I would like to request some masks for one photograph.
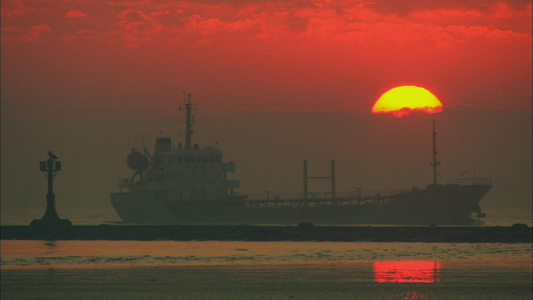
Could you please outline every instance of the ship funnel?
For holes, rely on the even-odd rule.
[[[162,152],[172,151],[171,150],[171,139],[169,138],[158,138],[156,141],[155,149],[154,151],[154,155],[156,155]]]

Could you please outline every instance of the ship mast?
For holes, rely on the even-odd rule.
[[[193,130],[192,131],[193,122],[193,118],[191,114],[191,106],[192,108],[191,95],[193,94],[189,93],[187,95],[184,91],[185,97],[185,101],[184,105],[186,110],[186,130],[185,145],[185,149],[191,149],[191,141]]]
[[[430,163],[433,167],[433,183],[436,184],[437,184],[437,169],[440,164],[441,163],[437,161],[437,154],[438,152],[436,148],[436,137],[437,133],[435,124],[435,120],[433,120],[433,129],[432,140],[433,144],[432,157],[432,163]]]

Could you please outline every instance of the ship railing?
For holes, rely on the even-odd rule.
[[[360,189],[353,191],[346,191],[336,192],[334,197],[331,192],[320,193],[318,192],[308,192],[306,197],[304,197],[304,193],[273,193],[251,194],[246,195],[246,201],[292,201],[310,201],[331,200],[335,199],[340,201],[349,200],[362,200],[386,198],[409,190],[370,190],[364,191]]]
[[[492,180],[491,178],[473,177],[471,178],[462,178],[456,179],[450,183],[452,184],[456,184],[461,186],[476,185],[487,185],[492,186]]]
[[[259,200],[283,200],[300,199],[304,199],[304,193],[270,193],[264,192],[266,193],[256,194],[248,194],[247,196],[247,200],[252,200],[250,201]],[[307,197],[308,199],[319,198],[321,193],[307,193]]]
[[[408,190],[397,189],[377,190],[367,190],[357,189],[356,191],[340,192],[335,192],[335,198],[366,198],[373,197],[371,198],[382,197],[387,197],[408,191]],[[330,191],[325,193],[326,198],[333,198],[333,195]]]
[[[365,191],[355,190],[357,191],[339,192],[336,193],[334,198],[331,192],[321,193],[308,193],[306,198],[303,197],[304,193],[296,193],[274,194],[269,193],[263,194],[247,195],[246,200],[247,207],[254,209],[272,208],[287,209],[306,207],[313,208],[340,206],[361,206],[384,205],[392,200],[394,196],[407,190],[383,190]]]

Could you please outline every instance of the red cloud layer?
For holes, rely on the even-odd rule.
[[[87,15],[84,13],[80,11],[70,11],[65,14],[66,19],[67,18],[87,18]]]
[[[19,23],[27,23],[26,28],[44,23],[31,24],[47,15],[46,19],[53,19],[56,12],[64,11],[63,15],[68,18],[87,18],[87,10],[94,16],[94,21],[82,29],[95,31],[111,39],[122,37],[126,45],[135,47],[158,40],[169,42],[189,37],[200,39],[211,36],[229,33],[243,33],[260,38],[272,37],[300,37],[355,41],[359,43],[420,42],[419,41],[431,42],[435,45],[443,46],[474,36],[495,39],[524,39],[531,35],[531,4],[516,8],[511,7],[505,3],[481,4],[477,7],[465,9],[450,7],[413,10],[406,15],[378,12],[374,6],[363,2],[341,2],[317,1],[304,5],[299,1],[244,2],[222,1],[211,4],[183,1],[173,1],[165,4],[153,1],[131,2],[82,3],[67,1],[61,4],[60,1],[42,4],[37,7],[31,7],[35,2],[15,1],[2,1],[3,26],[11,27]],[[60,34],[66,29],[59,26],[53,30]]]

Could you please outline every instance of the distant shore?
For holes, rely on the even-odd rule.
[[[532,228],[524,224],[516,224],[512,226],[479,227],[451,226],[315,226],[309,223],[304,223],[297,226],[266,226],[244,225],[116,225],[74,226],[62,228],[38,228],[27,226],[1,226],[1,240],[137,240],[141,241],[160,240],[166,240],[189,241],[193,240],[238,241],[334,241],[345,242],[361,241],[374,242],[447,242],[492,243],[532,243]]]

